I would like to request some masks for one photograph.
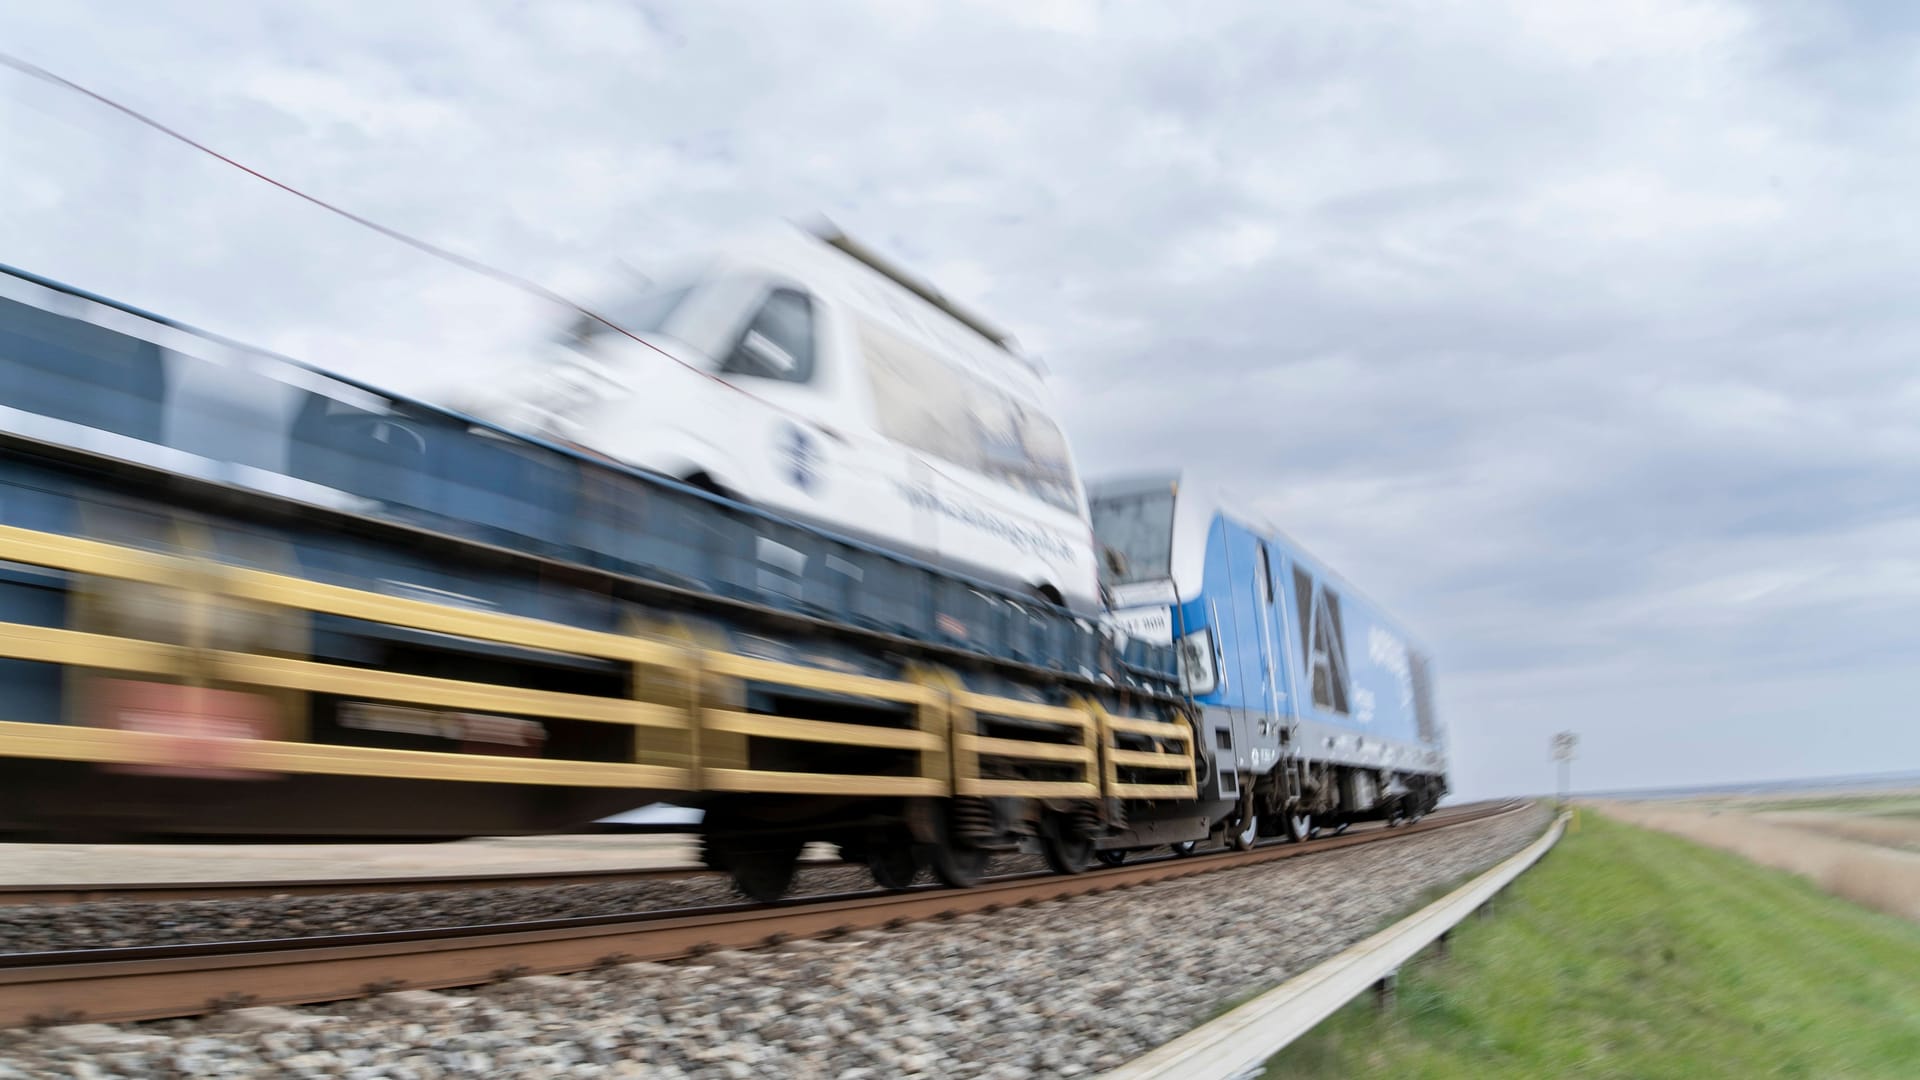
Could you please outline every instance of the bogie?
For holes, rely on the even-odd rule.
[[[1044,861],[1053,872],[1061,874],[1077,874],[1087,869],[1094,856],[1093,840],[1079,831],[1077,825],[1069,816],[1049,813],[1041,822],[1040,840]]]

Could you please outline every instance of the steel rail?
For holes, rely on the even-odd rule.
[[[616,867],[402,876],[349,876],[305,878],[83,883],[0,883],[0,906],[61,906],[85,903],[116,902],[156,903],[202,900],[232,900],[292,896],[325,896],[628,883],[724,876],[723,872],[692,864],[654,867]],[[836,858],[802,858],[800,870],[865,866]]]
[[[1260,864],[1432,832],[1522,810],[1529,804],[1517,801],[1456,808],[1411,825],[1316,840],[1099,869],[1076,875],[1032,874],[990,881],[970,889],[920,887],[897,893],[811,897],[777,903],[422,930],[220,943],[0,954],[0,1027],[58,1023],[148,1020],[201,1014],[241,1005],[307,1004],[360,997],[392,990],[473,986],[520,975],[580,972],[629,962],[683,959],[718,949],[746,948],[1042,903]]]
[[[696,866],[562,870],[515,873],[483,873],[393,877],[353,877],[208,881],[53,884],[0,884],[0,907],[34,905],[61,906],[84,903],[117,902],[155,903],[197,900],[231,900],[289,896],[311,896],[469,890],[617,883],[713,876],[719,872]],[[806,863],[802,866],[841,866],[844,862]]]

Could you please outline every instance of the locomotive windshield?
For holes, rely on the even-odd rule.
[[[1120,555],[1119,566],[1110,558],[1101,558],[1101,580],[1109,586],[1170,577],[1173,514],[1175,495],[1171,484],[1147,491],[1097,496],[1090,501],[1091,524],[1098,544]]]

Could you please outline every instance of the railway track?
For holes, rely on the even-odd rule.
[[[105,902],[161,902],[199,900],[233,900],[282,896],[316,896],[416,892],[442,890],[461,891],[502,888],[608,884],[725,876],[699,866],[674,866],[396,877],[346,877],[272,880],[268,879],[209,882],[155,882],[84,884],[0,884],[0,906],[53,905]],[[847,866],[842,860],[803,862],[805,868]]]
[[[365,876],[207,881],[50,884],[0,884],[0,907],[37,905],[48,906],[106,902],[157,903],[202,900],[234,900],[289,896],[322,896],[440,891],[471,891],[508,888],[609,884],[725,877],[724,873],[695,865],[651,867],[619,867],[564,870],[370,877]],[[865,866],[835,858],[802,858],[801,869]]]
[[[202,1014],[236,1006],[306,1004],[359,997],[399,989],[435,989],[477,985],[521,975],[586,971],[631,962],[683,959],[719,949],[748,948],[1036,904],[1423,834],[1522,810],[1528,803],[1512,801],[1448,809],[1419,823],[1292,844],[1152,860],[1068,876],[1040,873],[993,880],[963,891],[926,885],[901,892],[815,896],[777,903],[393,932],[215,943],[0,955],[0,1027],[76,1022],[135,1021]]]

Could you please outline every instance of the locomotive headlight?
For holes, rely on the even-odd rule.
[[[1179,672],[1184,686],[1189,695],[1198,696],[1213,692],[1216,685],[1213,638],[1210,629],[1202,628],[1186,635],[1180,639],[1178,654]]]

